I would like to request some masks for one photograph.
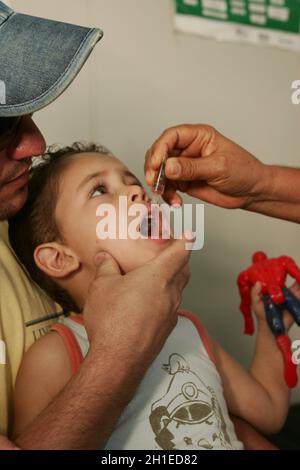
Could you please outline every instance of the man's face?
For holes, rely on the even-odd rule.
[[[0,220],[7,219],[19,211],[25,203],[27,196],[27,187],[29,174],[28,172],[31,162],[32,156],[39,155],[45,151],[45,142],[42,135],[30,116],[24,116],[21,120],[15,133],[4,149],[0,150]]]
[[[119,230],[118,221],[119,214],[127,218],[128,224],[137,217],[127,217],[127,213],[122,215],[119,196],[125,196],[128,208],[137,203],[142,204],[145,209],[145,215],[149,213],[146,208],[150,206],[150,200],[138,179],[117,159],[111,156],[94,153],[86,153],[72,156],[61,173],[55,217],[63,242],[73,249],[79,258],[83,268],[94,275],[94,256],[101,251],[105,251],[109,253],[115,258],[123,272],[128,272],[144,264],[166,248],[173,241],[169,239],[155,239],[147,238],[134,240],[130,238],[124,239],[98,239],[96,232],[96,227],[100,217],[96,215],[97,208],[103,204],[109,204],[114,207],[117,215],[116,233],[118,237]]]

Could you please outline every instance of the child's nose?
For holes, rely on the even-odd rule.
[[[134,202],[138,203],[139,202],[148,201],[148,197],[143,187],[136,185],[131,185],[128,192],[128,197],[129,201],[133,203]]]

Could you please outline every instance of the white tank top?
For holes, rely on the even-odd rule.
[[[149,368],[137,390],[135,396],[127,406],[118,421],[105,447],[106,450],[134,450],[138,449],[149,450],[201,450],[210,449],[229,450],[243,449],[243,444],[237,439],[224,397],[222,383],[207,342],[204,329],[198,318],[189,312],[180,311],[177,325],[166,341],[161,351]],[[86,331],[81,321],[69,317],[53,327],[64,339],[69,352],[73,373],[77,369],[82,359],[88,353],[89,345]],[[118,374],[118,367],[114,373]],[[119,367],[124,367],[120,362]]]

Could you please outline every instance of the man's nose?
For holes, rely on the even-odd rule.
[[[9,145],[7,151],[8,157],[15,160],[21,160],[26,158],[43,154],[46,148],[46,144],[43,136],[38,128],[30,116],[24,116],[21,121],[17,132],[11,143]]]

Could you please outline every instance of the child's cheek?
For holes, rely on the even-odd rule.
[[[115,259],[119,265],[123,273],[129,272],[141,266],[147,262],[151,257],[147,251],[141,247],[138,241],[129,239],[124,240],[111,240],[107,242],[107,250]]]

